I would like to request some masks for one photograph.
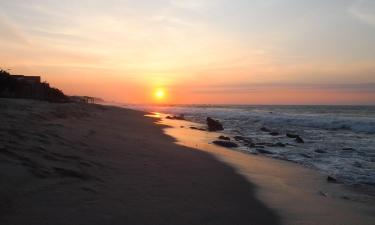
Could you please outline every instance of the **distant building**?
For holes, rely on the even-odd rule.
[[[47,82],[41,82],[41,76],[12,75],[8,73],[0,70],[0,98],[28,98],[35,99],[44,100],[52,102],[69,102],[69,98],[60,90],[56,88],[51,87]],[[89,98],[87,101],[90,102]]]
[[[86,103],[95,104],[97,98],[88,96],[71,96],[69,97],[71,101],[79,103]]]
[[[41,77],[39,76],[33,76],[17,75],[11,75],[19,81],[24,81],[30,84],[40,84],[41,82]]]

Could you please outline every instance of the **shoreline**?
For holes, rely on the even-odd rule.
[[[195,148],[213,155],[219,160],[234,168],[240,174],[245,177],[257,186],[257,197],[278,213],[281,217],[284,224],[362,224],[373,224],[375,220],[375,197],[366,193],[361,193],[364,189],[351,187],[343,183],[329,183],[326,179],[326,175],[317,170],[300,165],[293,162],[277,159],[260,155],[255,155],[233,149],[229,149],[212,144],[212,140],[217,140],[218,136],[224,134],[220,132],[207,132],[189,128],[192,127],[200,127],[202,124],[184,120],[174,120],[162,119],[158,124],[169,127],[165,128],[166,135],[167,134],[177,139],[178,144],[192,148]],[[166,116],[160,115],[161,119]]]
[[[182,107],[176,107],[144,105],[145,106],[133,106],[134,109],[150,112],[166,113],[172,115],[185,115],[187,120],[199,123],[206,128],[206,118],[211,117],[220,121],[225,128],[224,135],[236,140],[242,150],[255,154],[266,155],[270,157],[294,162],[310,168],[314,168],[341,182],[351,185],[360,185],[367,186],[370,192],[371,185],[375,196],[375,169],[373,165],[375,152],[374,119],[375,107],[369,108],[351,107],[344,109],[334,106],[326,108],[311,106],[284,106],[287,108],[276,106],[255,106],[251,105],[240,107],[233,107],[223,108],[216,106],[193,105]],[[295,138],[299,135],[300,139]]]
[[[323,176],[316,171],[288,162],[261,156],[251,155],[210,144],[220,133],[199,131],[190,129],[192,122],[176,120],[164,120],[146,117],[144,112],[111,106],[76,104],[53,104],[37,101],[0,99],[1,116],[0,137],[0,176],[3,185],[0,186],[0,223],[16,225],[20,224],[54,224],[58,225],[75,224],[154,224],[249,224],[328,225],[332,224],[349,225],[369,225],[375,222],[375,203],[372,198],[365,201],[351,201],[361,196],[347,189],[341,184],[328,184]],[[341,196],[347,196],[351,199],[345,199]]]
[[[219,161],[209,153],[178,145],[174,139],[162,131],[167,127],[154,124],[157,120],[145,117],[143,112],[109,106],[72,104],[54,104],[36,101],[24,100],[0,99],[0,176],[2,183],[0,187],[0,223],[12,225],[25,224],[53,224],[57,225],[76,224],[86,225],[105,224],[164,224],[276,224],[280,224],[279,216],[255,196],[255,186],[249,181],[235,172],[233,168]]]
[[[325,171],[313,166],[308,166],[286,158],[273,157],[273,154],[264,153],[249,151],[249,147],[246,141],[243,141],[244,137],[237,133],[233,132],[229,132],[225,130],[213,132],[209,131],[205,128],[207,124],[184,118],[182,119],[174,118],[173,119],[173,114],[153,112],[145,112],[146,116],[158,118],[163,121],[160,124],[177,128],[189,128],[193,130],[201,131],[213,134],[215,135],[208,135],[211,137],[204,140],[209,144],[213,144],[213,141],[217,141],[224,140],[219,138],[221,136],[225,138],[228,137],[230,138],[229,142],[233,142],[239,146],[237,147],[224,147],[225,149],[243,153],[244,154],[263,157],[269,158],[277,161],[281,161],[291,163],[300,167],[312,170],[324,176],[326,176],[324,180],[328,182],[328,177],[334,178],[333,183],[337,183],[346,187],[350,189],[357,189],[362,190],[367,192],[365,194],[375,199],[375,186],[369,184],[357,183],[348,183],[342,180],[338,180]],[[171,136],[178,139],[178,135],[173,135],[172,132]],[[182,122],[179,126],[174,124],[178,123]],[[240,139],[236,139],[236,137],[240,137]],[[186,121],[187,125],[183,124]],[[168,118],[168,116],[172,116],[172,117]],[[257,147],[252,147],[255,149]]]

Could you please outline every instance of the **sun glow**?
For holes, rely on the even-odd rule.
[[[155,89],[154,95],[157,100],[161,100],[165,99],[166,93],[164,89],[157,89],[156,91]]]

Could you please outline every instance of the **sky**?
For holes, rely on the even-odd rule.
[[[129,103],[204,104],[375,104],[375,0],[136,0],[0,0],[0,67],[14,74],[39,75],[45,80],[70,95],[85,95],[101,97],[109,101]],[[154,92],[164,91],[163,98],[156,98]]]

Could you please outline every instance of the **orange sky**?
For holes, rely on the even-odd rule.
[[[6,0],[0,2],[0,67],[6,69],[10,68],[12,73],[19,74],[41,75],[47,81],[71,95],[87,95],[101,97],[105,100],[128,103],[161,103],[184,104],[196,103],[245,104],[375,104],[375,16],[375,4],[368,0],[333,0],[328,2],[321,0],[314,1],[272,0],[199,0],[184,1],[180,0],[133,1],[127,0],[93,0],[85,3],[80,1]],[[165,89],[166,95],[162,101],[155,98],[154,91],[159,88]]]

